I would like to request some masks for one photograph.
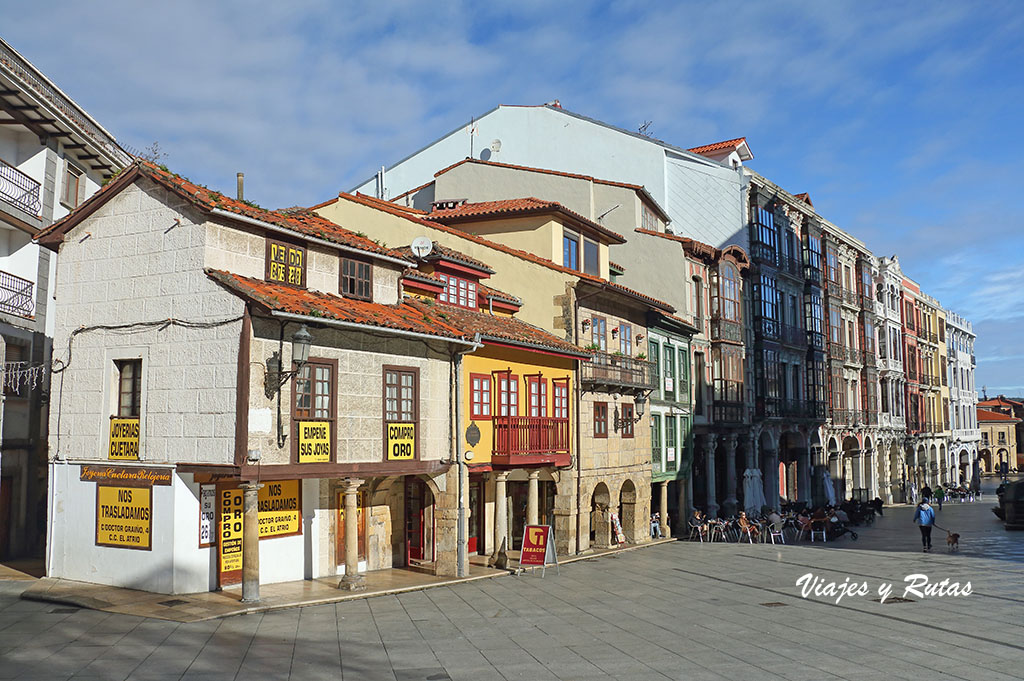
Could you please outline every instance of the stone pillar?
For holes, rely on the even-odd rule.
[[[678,494],[678,505],[681,517],[677,519],[677,527],[681,529],[684,528],[687,521],[693,510],[693,478],[692,469],[689,476],[679,485]]]
[[[797,501],[805,502],[810,506],[812,501],[811,496],[811,480],[810,476],[811,466],[811,452],[809,447],[807,450],[798,454],[797,461]]]
[[[668,494],[669,480],[659,482],[659,513],[661,534],[667,537],[671,536],[671,529],[668,517]]]
[[[494,527],[494,549],[496,553],[502,550],[502,543],[507,537],[508,532],[507,501],[507,472],[502,471],[495,474],[495,496]],[[506,546],[506,551],[510,548]]]
[[[346,478],[343,490],[345,546],[345,574],[339,584],[339,589],[351,591],[357,591],[365,588],[365,576],[359,573],[358,540],[358,516],[357,493],[359,487],[364,481],[360,479]]]
[[[539,525],[539,469],[530,469],[528,476],[528,494],[526,516],[526,523],[530,525]]]
[[[719,509],[716,496],[716,480],[715,457],[715,450],[717,442],[717,436],[714,434],[708,434],[705,441],[706,453],[707,504],[707,515],[712,518],[717,517]]]
[[[724,501],[725,512],[729,515],[734,515],[737,510],[737,498],[736,494],[737,486],[737,481],[736,460],[735,453],[737,441],[737,437],[734,433],[723,437],[723,442],[726,459],[726,495]]]
[[[242,590],[242,603],[256,603],[260,601],[259,535],[258,502],[258,490],[264,485],[254,482],[250,482],[242,485],[243,495]]]
[[[764,474],[764,488],[766,504],[775,509],[779,509],[778,450],[769,450],[767,449],[763,451],[765,467]]]

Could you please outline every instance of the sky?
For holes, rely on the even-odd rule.
[[[897,254],[905,272],[945,306],[974,321],[978,392],[1024,394],[1024,210],[1016,167],[1023,147],[1020,124],[1024,87],[1024,3],[1013,0],[978,2],[805,1],[545,2],[534,0],[459,2],[289,0],[284,3],[181,1],[163,3],[0,0],[0,34],[123,143],[140,150],[157,141],[172,171],[231,194],[238,170],[246,173],[246,198],[268,207],[316,204],[346,189],[498,104],[539,104],[558,99],[565,108],[633,131],[648,120],[651,135],[684,148],[745,135],[755,157],[747,165],[794,193],[809,192],[819,213],[866,243],[878,256]]]

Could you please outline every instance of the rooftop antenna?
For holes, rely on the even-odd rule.
[[[474,137],[477,133],[475,121],[475,117],[473,117],[467,130],[470,140],[470,158],[473,158],[474,154]]]
[[[644,135],[642,136],[650,137],[650,133],[648,132],[649,128],[652,124],[653,121],[649,120],[644,122],[639,126],[638,130],[639,134]]]

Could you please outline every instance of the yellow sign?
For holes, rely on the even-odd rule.
[[[152,489],[147,487],[119,487],[97,485],[96,545],[146,550],[151,550],[152,504]]]
[[[300,485],[298,480],[266,482],[258,492],[259,537],[263,538],[299,534],[301,530]]]
[[[220,549],[220,569],[222,573],[242,570],[243,512],[243,493],[241,489],[221,489],[220,495],[219,541]]]
[[[331,423],[327,421],[300,421],[296,424],[298,428],[297,447],[297,459],[298,463],[317,462],[331,462]]]
[[[302,277],[304,269],[303,267],[304,253],[303,249],[278,243],[270,243],[269,280],[283,282],[298,286],[303,285]]]
[[[389,423],[386,428],[387,434],[387,460],[407,460],[415,458],[415,423]]]
[[[140,431],[138,418],[112,418],[110,433],[108,458],[112,460],[139,460],[139,437]]]

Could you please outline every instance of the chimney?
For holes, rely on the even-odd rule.
[[[238,171],[237,176],[237,199],[240,201],[244,200],[244,173]]]

